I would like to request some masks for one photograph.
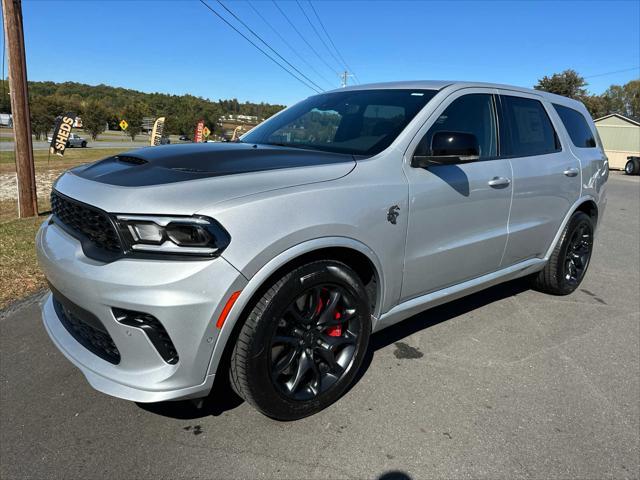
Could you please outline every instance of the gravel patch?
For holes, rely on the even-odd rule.
[[[16,173],[2,173],[0,176],[0,201],[11,200],[17,199],[17,178]],[[62,172],[55,170],[51,170],[36,174],[37,197],[47,197],[50,193],[53,184]]]

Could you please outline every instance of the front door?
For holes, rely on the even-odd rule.
[[[409,217],[401,301],[456,284],[498,270],[507,241],[507,227],[511,197],[511,169],[509,160],[498,158],[498,141],[495,91],[484,89],[464,89],[449,96],[429,119],[407,150],[404,167],[409,183]],[[410,160],[414,153],[427,147],[436,131],[473,133],[479,141],[480,161],[417,168],[411,167]]]

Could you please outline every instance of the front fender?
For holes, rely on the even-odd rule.
[[[305,254],[325,248],[343,247],[358,251],[366,256],[374,265],[376,276],[378,292],[378,296],[382,301],[385,290],[384,285],[385,280],[380,261],[372,249],[360,241],[345,237],[322,237],[300,243],[286,250],[275,257],[261,267],[244,288],[231,309],[223,326],[217,338],[209,365],[208,374],[215,374],[228,341],[231,336],[238,321],[241,321],[241,315],[245,308],[258,290],[272,274],[292,260]],[[375,311],[372,316],[373,328],[379,316],[379,312]],[[384,302],[378,301],[377,311]]]

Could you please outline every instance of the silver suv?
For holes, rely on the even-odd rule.
[[[44,324],[55,345],[79,368],[96,390],[141,403],[208,396],[216,376],[230,379],[235,392],[264,414],[279,419],[296,419],[315,413],[338,399],[355,379],[373,333],[433,306],[517,277],[530,276],[535,288],[556,295],[570,294],[582,282],[589,263],[596,226],[604,211],[608,164],[592,120],[581,102],[537,91],[494,84],[423,81],[356,86],[313,96],[277,114],[233,143],[185,144],[145,148],[72,169],[59,178],[51,194],[52,214],[37,235],[38,256],[52,290],[42,307]]]

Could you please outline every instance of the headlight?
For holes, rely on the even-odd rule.
[[[211,257],[219,255],[230,242],[230,236],[220,224],[211,218],[201,216],[187,217],[153,216],[139,215],[117,215],[116,219],[122,236],[128,244],[129,254],[156,255],[161,254]]]

